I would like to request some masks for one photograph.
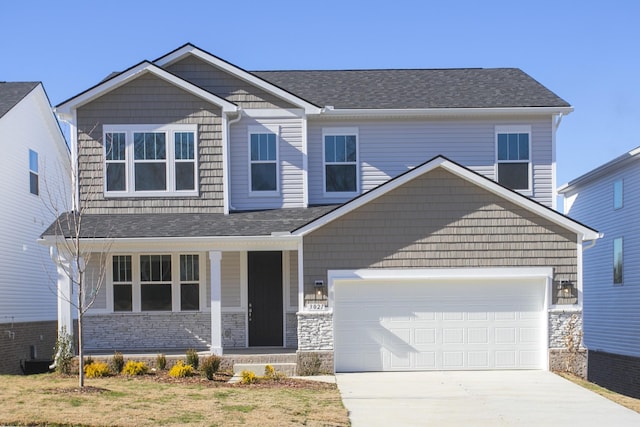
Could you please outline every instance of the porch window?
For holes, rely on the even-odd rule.
[[[531,165],[530,160],[531,156],[530,152],[531,148],[530,139],[531,132],[529,126],[516,126],[514,127],[496,127],[497,175],[497,181],[501,184],[514,190],[531,190]]]
[[[197,125],[170,125],[166,126],[148,125],[104,125],[105,168],[105,195],[115,197],[124,196],[197,196],[197,164],[196,160],[197,146]]]
[[[128,312],[132,311],[132,277],[131,256],[126,255],[122,256],[113,256],[112,261],[113,293],[113,299],[114,311],[119,312],[123,311]]]
[[[199,255],[180,255],[180,302],[181,311],[196,311],[200,309],[199,300],[200,291],[199,286]]]
[[[324,159],[325,193],[355,193],[358,191],[357,166],[357,129],[332,129],[323,131],[324,145]]]
[[[141,310],[143,311],[172,311],[171,260],[171,255],[140,255]]]

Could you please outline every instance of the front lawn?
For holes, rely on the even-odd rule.
[[[349,420],[336,385],[302,380],[287,379],[277,382],[269,382],[247,385],[230,385],[223,381],[211,381],[201,378],[173,379],[161,374],[152,374],[135,377],[120,376],[85,380],[86,387],[82,390],[77,389],[77,377],[61,376],[56,373],[27,376],[0,376],[0,425],[158,426],[198,425],[217,426],[253,425],[268,426],[306,425],[311,426],[349,426]]]

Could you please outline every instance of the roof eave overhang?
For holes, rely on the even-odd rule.
[[[95,251],[100,252],[108,249],[109,252],[142,251],[154,252],[197,251],[222,251],[267,250],[297,250],[302,237],[286,233],[275,233],[271,235],[257,236],[207,236],[185,237],[150,237],[128,238],[84,238],[80,239],[82,250],[88,252]],[[59,236],[43,236],[38,242],[42,245],[51,247],[65,245],[65,239]]]
[[[476,117],[490,117],[510,115],[516,116],[519,115],[569,115],[574,109],[570,106],[565,107],[507,107],[485,108],[418,108],[396,109],[338,109],[331,107],[325,107],[318,113],[320,116],[345,118],[352,117],[356,118],[361,117],[467,117],[471,116]]]
[[[476,185],[542,217],[568,230],[577,234],[582,241],[596,240],[602,236],[597,231],[581,224],[526,197],[506,188],[459,165],[443,157],[438,157],[416,168],[409,171],[347,203],[312,222],[292,232],[295,235],[304,236],[371,201],[376,199],[423,174],[440,167]]]
[[[154,61],[154,64],[164,67],[178,61],[188,55],[192,55],[224,71],[229,73],[246,82],[288,102],[298,107],[303,108],[306,114],[320,114],[321,108],[251,73],[241,68],[219,58],[190,44],[188,44]]]
[[[54,111],[62,120],[71,120],[73,116],[73,111],[115,89],[122,86],[147,73],[150,73],[192,94],[221,108],[223,112],[230,113],[238,111],[238,106],[203,89],[175,75],[170,73],[155,65],[149,62],[145,61],[107,80],[55,107]]]

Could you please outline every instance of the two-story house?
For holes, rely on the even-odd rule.
[[[584,252],[584,341],[588,351],[588,376],[589,380],[610,389],[640,398],[640,319],[638,307],[640,303],[640,264],[637,260],[637,255],[640,250],[640,240],[637,235],[640,230],[640,146],[594,169],[562,186],[558,192],[564,196],[564,211],[572,217],[596,227],[605,235],[597,245]]]
[[[0,82],[0,145],[2,152],[0,159],[0,201],[0,302],[0,374],[16,374],[21,372],[21,362],[36,359],[50,359],[57,336],[56,268],[49,256],[48,249],[36,243],[42,232],[55,218],[54,210],[61,207],[70,188],[69,151],[42,84],[38,82]]]
[[[109,242],[107,279],[85,321],[85,348],[94,350],[145,351],[197,348],[220,354],[236,348],[285,347],[319,354],[330,368],[340,371],[447,369],[547,369],[562,349],[566,324],[572,316],[581,316],[581,254],[583,241],[597,239],[597,232],[555,212],[555,134],[561,118],[573,107],[518,69],[271,71],[249,72],[188,43],[153,61],[145,61],[112,76],[55,107],[58,115],[71,124],[72,153],[80,168],[76,188],[83,205],[84,244],[97,251]],[[63,238],[49,228],[42,240],[53,246]],[[61,289],[68,293],[69,281],[60,280]],[[61,323],[72,318],[63,308]]]

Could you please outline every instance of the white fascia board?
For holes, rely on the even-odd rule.
[[[532,279],[549,278],[553,277],[553,267],[496,267],[494,268],[435,268],[425,269],[421,268],[403,269],[368,269],[346,270],[328,270],[328,283],[332,283],[336,281],[362,281],[415,280],[439,280],[462,279],[509,279],[516,278],[521,279],[528,278]]]
[[[301,118],[305,116],[304,109],[279,109],[275,108],[273,109],[242,109],[243,113],[246,117],[255,118]]]
[[[192,45],[187,45],[155,61],[157,65],[163,67],[176,61],[189,54],[193,55],[218,68],[233,75],[246,82],[278,97],[292,104],[303,108],[307,114],[318,114],[321,108],[282,89],[234,65],[200,49]]]
[[[146,73],[151,73],[160,78],[192,94],[216,105],[220,107],[223,112],[234,112],[238,110],[237,106],[177,76],[172,74],[149,62],[143,62],[138,65],[102,83],[58,106],[55,110],[58,115],[64,119],[70,118],[72,110],[76,109],[89,102],[125,84]]]
[[[416,178],[438,167],[442,168],[468,181],[513,203],[537,214],[567,229],[576,233],[584,240],[594,240],[600,237],[599,233],[531,200],[527,197],[516,193],[496,183],[450,161],[442,157],[437,158],[405,173],[380,186],[369,191],[313,222],[297,230],[294,234],[303,236],[350,212]]]
[[[83,251],[92,251],[101,252],[107,250],[111,252],[125,251],[138,252],[142,251],[153,252],[204,251],[240,251],[263,250],[297,250],[298,246],[301,241],[300,237],[287,234],[274,236],[214,236],[192,237],[180,237],[166,238],[162,237],[146,238],[89,238],[80,240]],[[47,236],[37,241],[42,245],[51,247],[63,244],[64,240],[57,236]]]
[[[573,107],[512,107],[490,108],[425,108],[403,109],[337,109],[324,107],[319,114],[326,117],[423,117],[439,117],[452,116],[457,117],[474,116],[489,117],[511,115],[541,115],[558,114],[567,115],[574,111]]]

